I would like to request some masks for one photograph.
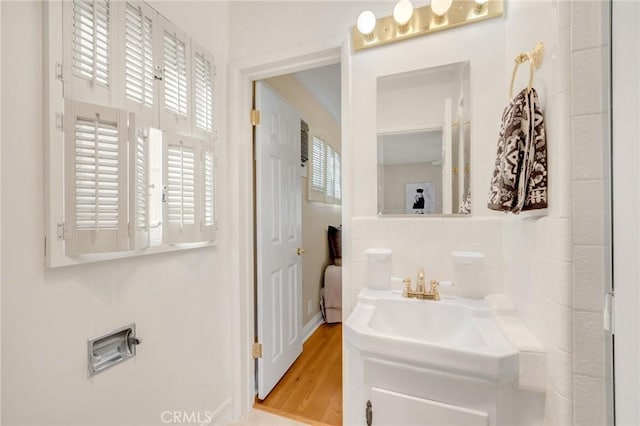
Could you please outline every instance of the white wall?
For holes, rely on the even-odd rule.
[[[45,269],[43,254],[43,109],[42,41],[47,38],[42,32],[42,6],[40,2],[2,2],[2,161],[1,165],[2,227],[2,419],[4,424],[21,425],[53,424],[114,425],[138,425],[161,424],[161,413],[166,410],[182,410],[190,412],[215,412],[223,423],[230,415],[231,381],[230,289],[228,279],[226,183],[228,168],[223,163],[218,171],[217,215],[221,225],[217,247],[54,269]],[[218,155],[224,158],[226,146],[226,73],[228,42],[228,7],[225,3],[189,2],[158,2],[153,5],[215,54],[218,67],[216,109],[217,126],[220,133]],[[142,343],[135,358],[91,379],[86,378],[86,339],[135,321]]]

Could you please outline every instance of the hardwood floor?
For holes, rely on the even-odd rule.
[[[302,353],[264,401],[256,400],[255,408],[264,410],[276,414],[314,425],[323,425],[342,426],[342,323],[335,324],[322,324],[304,344]]]

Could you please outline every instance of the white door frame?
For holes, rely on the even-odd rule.
[[[255,247],[254,243],[253,164],[252,130],[250,124],[250,111],[252,107],[252,82],[276,76],[332,64],[342,61],[342,97],[343,119],[349,100],[345,86],[347,65],[344,57],[350,46],[348,36],[335,38],[297,48],[260,56],[229,65],[228,80],[229,93],[238,94],[229,98],[229,145],[227,162],[230,172],[229,193],[237,195],[236,201],[228,205],[228,213],[230,234],[236,237],[230,239],[229,256],[231,296],[233,318],[231,327],[232,385],[233,418],[238,419],[253,407],[255,393],[255,380],[254,361],[251,357],[251,348],[254,338],[254,259]],[[343,149],[342,164],[345,169],[345,157]],[[342,141],[346,140],[344,126]],[[345,215],[343,204],[343,224]]]
[[[622,2],[614,1],[613,6],[612,50],[613,114],[613,215],[613,258],[615,302],[614,327],[615,335],[615,381],[615,418],[618,425],[640,425],[640,370],[638,363],[640,352],[640,338],[639,334],[640,315],[638,311],[640,304],[640,269],[638,265],[640,258],[640,229],[638,222],[640,211],[640,191],[639,178],[640,150],[638,150],[640,105],[640,63],[638,59],[640,52],[640,31],[637,27],[637,20],[640,15],[640,6],[634,2]]]

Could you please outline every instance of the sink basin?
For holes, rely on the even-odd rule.
[[[408,299],[402,298],[399,291],[377,291],[366,289],[359,294],[358,304],[345,323],[344,334],[346,343],[365,357],[381,359],[468,376],[487,378],[494,380],[509,380],[518,376],[518,353],[508,342],[499,330],[490,314],[488,305],[482,300],[453,297],[443,297],[441,301]]]

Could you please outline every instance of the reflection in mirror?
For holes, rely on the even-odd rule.
[[[464,62],[406,73],[380,77],[377,86],[378,208],[379,214],[467,214],[471,212],[470,178],[470,124],[468,107],[469,103],[469,62]]]

